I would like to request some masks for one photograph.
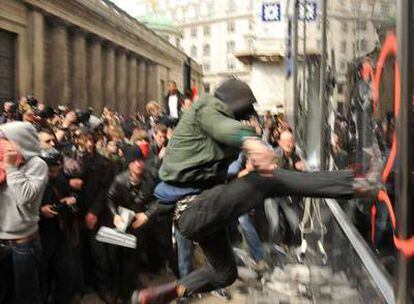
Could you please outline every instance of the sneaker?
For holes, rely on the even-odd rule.
[[[265,273],[268,269],[269,268],[267,264],[264,260],[260,260],[256,262],[255,268],[254,270],[260,274]]]
[[[377,197],[378,193],[381,189],[384,189],[384,185],[381,180],[382,172],[384,168],[384,163],[380,158],[376,157],[372,157],[370,161],[370,165],[368,170],[362,177],[358,177],[354,179],[354,188],[357,195],[358,196],[363,198],[374,199]]]
[[[169,283],[158,286],[152,287],[139,291],[134,291],[134,292],[131,298],[131,304],[163,304],[168,303],[178,297],[177,292],[177,284],[175,281]]]
[[[221,288],[223,289],[218,289],[211,292],[211,296],[212,295],[220,299],[221,301],[226,302],[230,301],[232,298],[231,294],[230,293],[226,288]]]
[[[371,183],[376,183],[381,182],[381,179],[382,173],[384,169],[384,162],[381,157],[379,154],[378,156],[376,152],[371,157],[368,170],[365,175],[366,179]]]
[[[356,196],[365,199],[376,199],[380,190],[384,189],[384,184],[379,181],[373,182],[365,178],[355,178],[353,184],[353,186]]]

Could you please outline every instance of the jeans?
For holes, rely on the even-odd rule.
[[[376,234],[375,232],[374,246],[378,249],[383,244],[381,244],[384,239],[384,238],[388,237],[392,234],[389,223],[389,213],[388,213],[386,205],[380,202],[375,202],[376,207],[377,211],[375,222],[375,228]]]
[[[280,216],[279,203],[277,199],[273,198],[267,198],[264,202],[264,209],[267,221],[268,221],[269,229],[269,241],[273,243],[278,243],[281,241],[280,226]]]
[[[186,288],[186,296],[199,292],[206,292],[225,287],[233,283],[237,277],[237,268],[231,245],[225,228],[230,221],[261,205],[266,198],[290,195],[349,199],[355,196],[352,173],[347,171],[300,173],[277,168],[272,176],[262,176],[256,173],[252,173],[225,185],[219,185],[202,192],[175,220],[177,227],[185,238],[198,242],[206,257],[208,262],[206,266],[191,273],[185,277],[180,279],[178,283]]]
[[[41,248],[39,239],[35,239],[23,244],[14,244],[0,245],[0,304],[36,304],[41,303],[40,286],[40,270]]]
[[[300,239],[300,232],[299,227],[300,219],[299,210],[298,210],[301,200],[296,197],[275,197],[277,198],[266,199],[264,203],[264,209],[269,225],[269,237],[271,242],[275,243],[286,242],[289,244]]]
[[[242,229],[242,234],[247,244],[249,252],[253,259],[257,262],[264,259],[264,255],[263,246],[259,236],[248,213],[241,215],[238,219],[239,223]]]
[[[175,235],[177,247],[178,259],[178,267],[180,278],[184,277],[193,271],[194,269],[193,259],[194,255],[194,246],[192,241],[187,239],[182,236],[178,229],[175,229]]]

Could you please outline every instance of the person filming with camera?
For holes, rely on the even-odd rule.
[[[62,162],[62,157],[59,151],[52,147],[41,151],[40,156],[47,164],[49,169],[48,172],[49,180],[44,193],[40,210],[41,216],[39,224],[39,228],[42,246],[41,277],[42,297],[44,301],[51,297],[55,303],[68,303],[74,293],[77,275],[76,255],[79,249],[79,228],[77,198],[76,194],[72,191],[69,185],[68,179],[63,175],[61,166]],[[53,292],[51,287],[54,286]]]

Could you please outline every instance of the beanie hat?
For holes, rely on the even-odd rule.
[[[256,115],[253,105],[257,102],[255,97],[249,86],[244,82],[240,80],[231,78],[226,80],[217,87],[215,91],[214,96],[219,99],[223,102],[228,105],[237,120],[243,120],[248,119],[250,115]]]

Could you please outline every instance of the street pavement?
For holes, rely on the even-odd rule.
[[[205,294],[200,298],[195,298],[191,300],[190,304],[221,304],[225,303],[230,304],[246,304],[245,296],[238,292],[237,287],[241,285],[241,284],[238,280],[229,288],[233,298],[229,301],[224,301],[214,296],[209,294]],[[140,278],[144,285],[148,286],[152,286],[164,283],[172,280],[174,277],[163,274],[165,275],[143,274]],[[80,304],[105,304],[96,294],[92,293],[84,296]]]

